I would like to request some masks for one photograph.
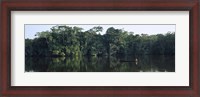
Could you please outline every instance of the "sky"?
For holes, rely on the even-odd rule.
[[[99,34],[105,34],[107,29],[110,27],[114,27],[116,29],[124,29],[126,31],[130,32],[134,32],[134,34],[146,34],[151,35],[160,34],[164,34],[170,31],[171,32],[175,32],[176,28],[176,25],[170,24],[172,25],[162,25],[164,24],[160,25],[132,25],[134,24],[126,25],[107,25],[105,24],[101,25],[103,24],[98,25],[94,24],[94,25],[92,24],[90,25],[65,25],[68,26],[73,27],[75,26],[83,28],[83,31],[86,31],[96,26],[100,26],[103,27],[103,31]],[[30,38],[28,39],[32,39],[36,37],[35,34],[38,32],[46,31],[49,30],[50,32],[50,28],[57,25],[39,24],[26,24],[25,27],[25,39]]]

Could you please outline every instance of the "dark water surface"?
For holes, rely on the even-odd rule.
[[[55,58],[49,57],[26,57],[25,62],[25,71],[28,72],[175,72],[175,56],[169,56],[159,55],[155,56],[151,55],[144,55],[142,56],[135,56],[117,57],[119,58],[113,57],[94,57],[96,56],[90,57],[59,57]]]

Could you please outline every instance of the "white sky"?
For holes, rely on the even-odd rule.
[[[124,29],[126,31],[130,32],[134,32],[134,34],[143,34],[141,33],[150,35],[157,34],[164,34],[168,32],[168,31],[175,32],[176,28],[176,25],[173,24],[169,25],[161,24],[163,25],[139,25],[135,24],[123,25],[125,24],[121,25],[111,25],[113,24],[108,25],[104,24],[106,25],[99,24],[101,25],[92,24],[90,25],[65,25],[68,26],[73,27],[75,26],[80,27],[84,29],[83,31],[89,30],[90,29],[96,26],[100,26],[103,27],[103,32],[102,30],[101,34],[105,34],[106,30],[110,27],[114,27],[116,29]],[[38,32],[49,30],[50,30],[51,26],[52,27],[57,25],[53,25],[43,24],[44,25],[38,24],[26,24],[25,27],[25,38],[27,38],[31,39],[35,38],[35,34]]]

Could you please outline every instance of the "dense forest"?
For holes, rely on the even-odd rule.
[[[52,27],[50,31],[46,31],[38,32],[37,31],[36,38],[32,39],[25,39],[25,56],[29,56],[52,57],[66,56],[67,57],[90,56],[115,56],[138,55],[174,55],[175,53],[175,32],[166,32],[166,34],[149,35],[147,34],[134,34],[134,32],[129,32],[122,29],[116,29],[112,27],[111,27],[107,29],[105,34],[100,34],[103,30],[102,26],[97,26],[90,29],[86,31],[83,31],[83,28],[73,26],[75,27],[64,26],[60,25],[61,26],[56,26]]]

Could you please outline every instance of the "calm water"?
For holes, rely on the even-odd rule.
[[[115,57],[61,57],[57,58],[45,57],[40,58],[32,57],[26,57],[25,62],[25,71],[28,72],[175,72],[175,56],[163,56],[165,55],[159,56],[146,55],[142,56],[129,56],[117,58]],[[137,62],[136,60],[137,58]]]

